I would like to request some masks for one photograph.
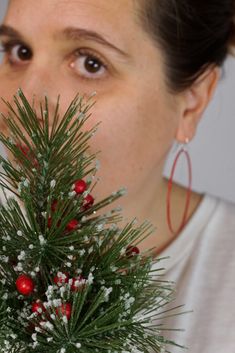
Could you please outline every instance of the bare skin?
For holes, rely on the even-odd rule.
[[[34,0],[11,0],[3,24],[19,32],[14,34],[5,31],[1,36],[3,44],[14,38],[15,42],[5,55],[3,63],[0,68],[0,95],[9,101],[20,86],[30,101],[34,93],[39,101],[47,93],[50,99],[50,108],[53,112],[58,94],[62,94],[61,108],[63,112],[77,92],[88,95],[96,90],[96,105],[86,127],[89,128],[98,122],[103,121],[98,132],[91,142],[91,152],[102,150],[100,157],[101,168],[97,176],[101,179],[94,193],[96,200],[100,199],[123,186],[127,187],[129,193],[115,204],[122,205],[125,218],[123,223],[136,217],[141,222],[148,219],[158,230],[141,244],[141,250],[156,246],[158,253],[174,240],[175,236],[168,229],[166,218],[166,204],[167,182],[162,176],[165,160],[174,140],[184,142],[186,138],[190,140],[194,137],[197,125],[215,90],[221,71],[215,67],[209,68],[193,86],[179,94],[171,94],[167,88],[163,54],[137,21],[136,1],[124,0],[42,0],[38,3]],[[176,227],[180,224],[185,202],[185,188],[175,185],[173,189],[172,206],[173,213],[172,217],[173,223]],[[203,196],[199,194],[193,192],[187,222],[191,218]],[[103,43],[93,36],[84,35],[84,30],[96,32],[108,41],[109,45]],[[67,37],[61,34],[67,28],[71,29],[66,31]],[[1,104],[0,110],[5,112],[6,108]],[[78,31],[73,28],[83,29],[77,37]],[[6,130],[2,121],[0,128]]]

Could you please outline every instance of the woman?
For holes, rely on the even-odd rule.
[[[235,263],[233,246],[235,230],[234,205],[207,195],[192,193],[186,219],[182,222],[182,214],[185,207],[186,189],[175,184],[172,190],[171,207],[171,219],[167,218],[166,205],[168,181],[162,178],[163,165],[174,139],[183,144],[193,139],[200,119],[214,93],[221,74],[221,67],[234,41],[235,35],[235,25],[233,19],[235,12],[235,1],[209,0],[202,3],[189,0],[108,0],[40,0],[11,0],[0,32],[5,54],[0,70],[0,95],[9,101],[20,86],[30,101],[34,95],[39,102],[47,92],[52,112],[55,107],[58,94],[61,93],[61,107],[62,113],[77,92],[88,95],[96,91],[96,102],[91,119],[87,122],[87,128],[102,120],[101,128],[91,142],[91,151],[101,150],[101,180],[95,191],[95,198],[100,199],[123,185],[127,187],[129,194],[121,201],[126,219],[136,217],[141,221],[147,219],[157,226],[157,231],[142,243],[141,250],[156,246],[156,255],[171,255],[171,259],[165,264],[168,270],[165,276],[177,282],[177,302],[195,310],[194,314],[184,315],[170,320],[168,327],[185,328],[186,332],[182,336],[175,332],[168,334],[170,338],[188,346],[191,353],[235,352],[235,343],[232,330],[235,320],[233,300]],[[177,230],[171,229],[170,220]],[[2,105],[0,110],[5,112],[6,108]],[[6,129],[2,122],[1,129]]]

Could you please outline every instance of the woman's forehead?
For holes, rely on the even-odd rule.
[[[17,30],[26,41],[31,41],[46,40],[46,41],[58,39],[57,42],[63,42],[67,44],[67,37],[60,35],[65,32],[76,33],[77,41],[79,33],[92,32],[103,38],[122,52],[126,54],[124,59],[129,60],[131,56],[139,55],[139,47],[148,41],[146,37],[146,33],[140,25],[137,19],[138,15],[137,0],[54,0],[40,0],[40,2],[33,0],[11,0],[4,22],[5,25]],[[79,39],[86,39],[83,35]]]
[[[136,11],[137,7],[136,5],[136,0],[76,0],[40,0],[40,2],[33,0],[10,0],[9,3],[10,10],[19,14],[30,11],[32,12],[32,14],[36,12],[38,16],[43,15],[46,17],[45,14],[50,15],[61,13],[65,16],[70,16],[72,17],[80,15],[89,16],[95,15],[104,19],[108,16],[109,20],[115,22],[119,21],[123,21],[127,19],[135,18]],[[58,20],[63,20],[63,17]]]
[[[11,25],[31,30],[35,26],[35,31],[38,29],[60,29],[68,27],[78,27],[87,29],[91,29],[97,32],[101,32],[107,36],[111,33],[113,38],[117,40],[125,38],[127,41],[128,37],[132,40],[134,34],[137,36],[140,29],[136,19],[136,12],[135,0],[59,0],[40,0],[40,2],[33,0],[11,0],[9,6],[5,21]]]

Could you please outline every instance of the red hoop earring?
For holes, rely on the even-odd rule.
[[[188,152],[185,148],[185,145],[188,144],[189,140],[190,139],[186,139],[184,145],[177,154],[172,167],[170,177],[168,184],[167,197],[167,220],[168,226],[171,232],[175,235],[176,235],[182,230],[184,226],[186,221],[189,208],[191,192],[192,190],[192,168],[190,156]],[[185,207],[182,221],[179,227],[176,231],[174,231],[171,220],[171,193],[173,181],[173,177],[175,172],[176,166],[179,159],[179,157],[183,154],[185,154],[187,161],[188,166],[188,170],[189,182],[187,191]]]

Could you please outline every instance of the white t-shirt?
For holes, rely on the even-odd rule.
[[[169,328],[175,328],[184,329],[184,332],[162,332],[168,338],[180,344],[188,346],[188,353],[235,353],[235,204],[220,199],[206,194],[189,222],[179,236],[159,257],[170,256],[170,258],[161,262],[166,270],[164,279],[173,280],[176,284],[176,299],[170,307],[185,304],[181,310],[192,310],[194,312],[166,319],[162,322]],[[180,348],[169,346],[169,351],[173,353],[183,352]]]

